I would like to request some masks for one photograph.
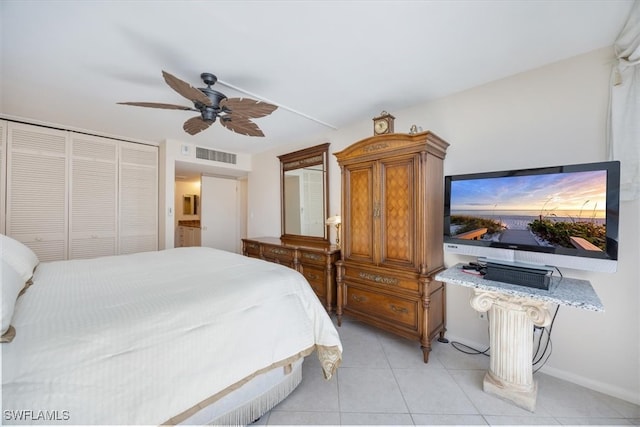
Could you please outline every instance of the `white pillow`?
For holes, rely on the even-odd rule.
[[[0,258],[13,268],[23,280],[23,284],[31,278],[35,268],[39,262],[37,255],[28,247],[22,243],[12,238],[2,234],[0,234]]]
[[[15,334],[14,330],[11,326],[11,322],[16,302],[19,294],[25,286],[25,282],[15,270],[5,261],[1,259],[0,267],[1,287],[1,324],[0,335],[2,335],[1,342],[7,342],[11,340]]]

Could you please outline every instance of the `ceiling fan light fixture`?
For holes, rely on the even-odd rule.
[[[209,107],[206,108],[201,111],[203,121],[211,122],[211,123],[215,122],[217,115],[216,109]]]

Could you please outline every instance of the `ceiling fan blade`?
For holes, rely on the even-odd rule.
[[[241,134],[249,136],[256,136],[263,137],[264,134],[257,125],[248,118],[243,116],[227,115],[225,116],[221,116],[220,121],[223,126],[232,131]]]
[[[199,111],[191,107],[183,106],[179,105],[162,103],[142,102],[118,102],[117,104],[123,105],[127,105],[143,107],[157,108],[166,109],[184,110]]]
[[[213,122],[204,121],[201,116],[196,116],[190,119],[189,119],[183,124],[183,128],[187,133],[191,135],[195,135],[200,132],[208,128]]]
[[[240,115],[249,118],[258,118],[266,116],[270,114],[278,108],[277,106],[264,102],[248,98],[231,98],[220,101],[220,107],[229,111],[235,115]]]
[[[202,92],[198,89],[183,81],[167,72],[163,70],[162,73],[165,80],[168,85],[178,93],[184,97],[194,102],[198,102],[203,104],[207,106],[212,106],[211,100]]]

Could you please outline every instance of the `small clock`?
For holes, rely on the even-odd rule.
[[[373,119],[374,127],[374,135],[379,135],[386,134],[394,132],[394,119],[396,118],[385,111],[382,111],[380,116]]]

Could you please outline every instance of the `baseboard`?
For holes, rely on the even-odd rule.
[[[539,371],[546,374],[584,387],[634,404],[640,405],[640,397],[637,392],[629,390],[588,378],[569,372],[549,366],[545,366]]]
[[[581,376],[574,373],[548,366],[543,366],[539,371],[556,378],[567,381],[580,386],[632,403],[640,406],[640,397],[637,392],[618,387],[614,385],[605,383]],[[447,333],[447,337],[451,342],[456,341],[474,348],[484,350],[489,345],[486,343],[479,343]]]

